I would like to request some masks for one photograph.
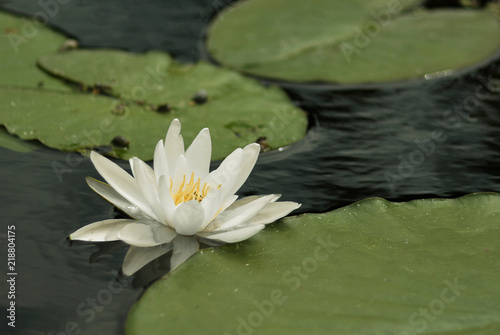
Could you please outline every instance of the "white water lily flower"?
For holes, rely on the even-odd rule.
[[[99,242],[106,241],[122,240],[131,246],[125,258],[122,269],[124,274],[131,275],[152,260],[172,250],[171,270],[186,260],[199,249],[199,242],[211,245],[239,242],[252,236],[262,229],[265,224],[273,222],[298,208],[300,204],[293,202],[277,202],[279,195],[250,196],[239,200],[235,193],[245,182],[254,166],[259,154],[260,146],[255,143],[234,150],[220,165],[216,170],[209,172],[211,153],[211,140],[208,128],[201,130],[188,149],[184,151],[183,139],[180,133],[181,125],[178,119],[174,119],[169,128],[165,141],[159,140],[154,153],[154,169],[136,157],[129,160],[133,176],[108,159],[95,152],[91,152],[91,159],[98,172],[106,180],[107,184],[88,177],[87,182],[93,190],[134,219],[113,219],[96,222],[83,227],[70,235],[70,239]]]

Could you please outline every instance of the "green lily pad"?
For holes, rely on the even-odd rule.
[[[21,140],[16,136],[14,136],[8,133],[4,127],[0,127],[0,147],[3,147],[13,151],[24,153],[30,152],[34,150],[38,147],[36,144],[26,141]]]
[[[65,41],[66,37],[57,33],[35,21],[29,19],[16,17],[11,15],[0,12],[0,86],[15,87],[44,88],[65,91],[71,91],[68,86],[37,68],[36,60],[43,55],[57,51]]]
[[[167,71],[172,61],[168,54],[156,52],[150,52],[146,54],[136,54],[114,50],[74,50],[71,51],[45,55],[39,58],[38,63],[41,68],[55,76],[63,78],[89,89],[94,88],[108,94],[113,94],[122,98],[138,100],[146,100],[151,93],[164,94],[168,92],[166,88]],[[191,94],[194,94],[195,88],[191,87]],[[158,102],[165,103],[165,97]]]
[[[243,77],[237,73],[202,62],[195,64],[184,64],[173,61],[168,54],[157,52],[152,52],[142,55],[110,50],[75,50],[73,51],[53,54],[42,57],[37,61],[40,67],[52,74],[77,83],[85,87],[100,87],[109,94],[124,99],[128,99],[148,104],[158,105],[167,104],[176,111],[181,112],[188,110],[194,105],[192,100],[196,93],[202,90],[207,92],[208,100],[205,104],[199,104],[195,107],[202,113],[213,108],[223,108],[222,114],[239,113],[239,109],[256,104],[270,112],[275,106],[266,106],[263,102],[259,104],[258,100],[266,100],[272,102],[285,102],[284,96],[279,89],[275,88],[264,90],[261,85],[253,80]],[[291,107],[291,104],[282,104],[286,107]]]
[[[183,124],[183,134],[188,144],[203,127],[210,127],[213,139],[213,159],[222,159],[234,149],[255,141],[260,137],[266,137],[271,148],[283,147],[300,139],[305,135],[307,121],[305,114],[291,103],[284,92],[276,87],[265,88],[255,80],[246,78],[234,72],[204,63],[187,65],[174,62],[168,54],[157,52],[138,54],[108,50],[58,50],[65,38],[38,23],[0,13],[0,28],[3,32],[0,44],[0,125],[4,125],[10,133],[18,136],[22,139],[37,139],[45,145],[59,150],[85,152],[97,146],[106,146],[109,155],[125,159],[136,156],[146,160],[152,159],[154,148],[158,140],[164,137],[170,123],[175,118],[179,118]],[[130,143],[128,148],[118,148],[110,146],[114,136],[123,135]],[[201,90],[207,91],[208,101],[197,104],[191,100]],[[81,92],[76,92],[64,83],[78,84]]]
[[[238,77],[240,82],[236,83],[242,90],[246,88],[260,92],[260,96],[239,91],[220,99],[215,99],[202,106],[190,105],[186,102],[185,108],[167,113],[159,113],[144,106],[140,106],[104,96],[79,93],[63,93],[52,91],[13,89],[0,88],[0,124],[4,124],[9,132],[23,139],[37,139],[49,147],[67,151],[87,151],[96,146],[109,145],[114,137],[120,135],[128,139],[130,143],[128,148],[110,148],[108,154],[125,159],[134,156],[147,160],[152,159],[156,143],[164,137],[171,121],[175,118],[179,118],[183,126],[183,138],[189,144],[203,127],[209,127],[212,135],[213,148],[212,159],[222,159],[237,147],[241,147],[256,140],[259,136],[266,136],[272,147],[280,147],[300,139],[305,133],[306,121],[303,112],[293,107],[287,100],[283,92],[275,88],[255,88],[258,83]],[[237,132],[229,126],[236,122],[250,126]]]
[[[316,0],[313,4],[299,0],[250,0],[231,8],[220,14],[209,30],[208,48],[214,58],[227,66],[250,74],[293,81],[326,81],[342,83],[361,83],[398,81],[447,74],[454,70],[469,67],[493,56],[500,47],[500,23],[486,10],[409,10],[420,1],[368,0],[351,1],[333,0]]]
[[[431,199],[394,203],[378,198],[367,199],[325,214],[309,214],[285,219],[272,225],[246,242],[201,251],[166,277],[152,285],[130,312],[126,326],[127,334],[273,334],[398,334],[494,335],[500,333],[500,324],[498,279],[500,275],[499,241],[500,237],[500,193],[471,194],[457,199]]]

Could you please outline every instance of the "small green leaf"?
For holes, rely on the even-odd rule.
[[[209,30],[208,49],[217,60],[227,66],[250,74],[293,81],[328,81],[342,83],[360,83],[396,81],[422,78],[427,74],[433,76],[474,65],[494,55],[500,46],[500,23],[486,10],[411,10],[419,1],[395,1],[391,0],[367,1],[317,0],[313,3],[297,0],[250,0],[231,8],[220,14]]]
[[[165,278],[153,284],[130,312],[126,326],[127,334],[270,334],[329,334],[402,334],[492,335],[500,333],[500,324],[498,279],[500,275],[499,251],[500,227],[500,193],[471,194],[457,199],[431,199],[394,203],[378,198],[367,199],[325,214],[308,214],[285,219],[270,226],[246,242],[201,251]]]

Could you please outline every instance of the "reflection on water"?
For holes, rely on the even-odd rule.
[[[92,244],[70,246],[66,238],[68,234],[86,222],[107,218],[112,212],[112,208],[85,186],[84,175],[89,174],[95,175],[89,161],[83,161],[77,166],[63,175],[63,181],[59,182],[53,167],[54,162],[65,161],[67,154],[45,149],[29,154],[20,154],[0,149],[3,166],[0,173],[2,184],[0,200],[3,205],[2,231],[7,223],[16,225],[17,239],[16,261],[18,275],[16,300],[18,329],[32,330],[31,334],[56,333],[77,327],[91,334],[119,334],[127,311],[123,306],[132,304],[142,292],[142,288],[134,288],[129,278],[121,278],[118,273],[125,249],[117,249],[93,263],[89,263],[89,256],[98,248]],[[7,326],[2,322],[1,328]]]
[[[263,153],[249,180],[240,191],[240,195],[282,193],[282,199],[303,202],[300,212],[323,212],[364,198],[377,196],[398,201],[432,196],[450,197],[478,191],[500,191],[500,147],[500,65],[493,61],[489,66],[457,77],[399,85],[344,89],[322,86],[284,85],[290,97],[309,114],[310,129],[305,139],[279,152]],[[26,334],[55,334],[81,328],[83,334],[122,334],[127,312],[149,283],[168,271],[168,254],[154,261],[132,278],[122,277],[118,272],[127,249],[121,242],[103,244],[69,243],[65,238],[72,232],[89,223],[116,216],[114,209],[85,184],[85,176],[100,178],[87,158],[46,149],[27,154],[20,154],[0,148],[2,160],[0,201],[3,205],[0,242],[8,224],[15,224],[18,234],[17,265],[18,271],[17,322]],[[150,48],[165,50],[185,60],[196,60],[203,54],[200,47],[206,23],[223,1],[200,0],[178,1],[150,1],[141,4],[133,1],[88,1],[76,0],[60,6],[51,21],[79,39],[82,45],[117,47],[140,51]],[[41,10],[37,1],[17,0],[1,2],[2,6],[33,13]],[[2,334],[9,330],[2,321],[0,328]],[[3,271],[0,285],[5,285]]]

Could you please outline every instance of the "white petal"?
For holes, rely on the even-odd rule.
[[[195,172],[195,179],[201,178],[202,180],[208,175],[210,166],[212,145],[211,140],[210,133],[208,128],[203,128],[186,151],[185,155],[188,163],[188,170]]]
[[[139,223],[133,223],[135,224],[130,224],[124,227],[118,234],[119,239],[131,245],[139,247],[150,247],[170,242],[176,235],[174,231],[167,227],[162,225],[159,225],[155,227],[151,227],[150,225]]]
[[[172,270],[181,264],[189,258],[193,254],[199,249],[199,244],[196,237],[190,237],[178,235],[173,241],[173,252],[171,260],[171,270]]]
[[[202,206],[197,200],[192,200],[179,204],[176,209],[174,218],[175,224],[175,229],[178,234],[189,236],[194,235],[199,230],[202,225],[204,221],[204,210]]]
[[[176,207],[170,193],[170,181],[166,175],[162,175],[158,182],[158,194],[160,205],[165,215],[166,223],[171,227],[175,229],[175,223],[174,218]]]
[[[226,209],[233,207],[233,203],[237,200],[238,196],[234,195],[230,196],[227,196],[223,201],[219,211],[217,215],[210,218],[205,217],[205,222],[201,228],[199,229],[201,230],[205,230],[210,231],[214,230],[219,227],[218,223],[221,222],[220,218],[217,216],[220,215],[222,217],[227,214]],[[205,212],[207,216],[207,211],[205,211]]]
[[[260,145],[256,143],[252,143],[243,148],[243,150],[241,165],[239,172],[235,181],[229,193],[234,194],[245,182],[253,169],[255,165],[260,152]]]
[[[237,208],[256,200],[260,198],[270,196],[268,195],[252,195],[239,199],[232,204],[227,208],[227,212],[235,210]],[[281,195],[277,194],[272,194],[275,196],[269,202],[273,202],[279,199]]]
[[[205,216],[202,225],[198,230],[203,230],[215,217],[219,212],[223,210],[222,206],[225,199],[223,194],[221,190],[216,189],[209,192],[207,196],[202,200],[201,204],[204,210]]]
[[[155,222],[154,222],[150,224],[154,239],[159,242],[164,243],[168,243],[172,241],[177,235],[177,234],[174,229],[171,228],[162,224]]]
[[[79,240],[99,242],[119,240],[118,234],[126,225],[133,224],[137,221],[133,220],[123,219],[110,219],[92,223],[81,228],[76,231],[69,236],[71,240]]]
[[[157,182],[159,180],[160,176],[164,175],[168,177],[170,174],[168,167],[163,140],[160,140],[157,145],[155,149],[154,156],[154,171]]]
[[[246,223],[250,225],[259,224],[266,224],[271,223],[285,216],[294,210],[300,207],[302,205],[294,202],[274,202],[268,204],[260,211]]]
[[[147,264],[153,260],[167,253],[171,250],[174,244],[170,243],[165,244],[153,247],[145,248],[131,246],[128,251],[126,255],[122,266],[122,270],[123,274],[129,276],[133,274]]]
[[[242,228],[227,231],[218,233],[212,232],[202,232],[198,233],[199,236],[210,239],[228,243],[233,243],[242,241],[252,236],[261,230],[266,226],[262,225],[252,225],[250,226],[246,226]]]
[[[207,183],[213,188],[217,188],[220,186],[225,196],[232,195],[231,191],[238,176],[241,164],[243,150],[238,148],[225,158],[218,168],[210,173],[202,182],[202,184]]]
[[[150,180],[153,182],[154,180],[154,172],[153,170],[148,164],[136,157],[133,157],[129,159],[129,164],[131,168],[132,175],[135,177],[136,177],[135,172],[134,161],[139,160],[142,164],[144,169],[146,170]]]
[[[226,209],[230,207],[235,203],[238,198],[238,196],[236,195],[230,195],[232,196],[227,196],[224,200],[221,208],[221,212],[225,211]]]
[[[214,231],[226,230],[230,228],[234,227],[246,222],[254,216],[266,206],[273,199],[274,195],[268,195],[257,199],[239,207],[231,211],[227,210],[216,218],[214,224],[219,226]]]
[[[97,193],[105,199],[111,203],[119,209],[131,217],[138,220],[143,219],[152,219],[144,213],[135,205],[131,203],[117,192],[109,185],[103,182],[97,180],[87,176],[86,180],[88,185]]]
[[[243,198],[239,199],[232,204],[228,209],[229,210],[233,210],[252,201],[256,200],[264,196],[267,196],[268,194],[264,195],[255,195],[247,196]]]
[[[142,197],[141,193],[137,186],[135,179],[118,165],[97,153],[92,150],[91,159],[95,167],[102,177],[107,181],[110,186],[131,203],[138,206],[140,210],[149,216],[154,218],[154,213],[149,208],[149,207]]]
[[[132,176],[135,176],[133,168],[133,164],[132,162],[133,158],[131,158],[128,160],[132,174]]]
[[[160,205],[157,194],[157,190],[155,178],[153,172],[148,165],[139,159],[134,156],[132,164],[134,168],[137,185],[140,190],[149,207],[155,215],[154,219],[155,218],[162,223],[166,223],[166,219],[163,211]]]
[[[136,157],[134,157],[129,160],[132,170],[135,179],[137,179],[136,173],[142,173],[144,178],[144,182],[148,182],[148,183],[152,188],[156,187],[156,181],[153,169],[146,163],[140,159]]]
[[[175,169],[175,165],[179,157],[179,155],[184,154],[184,144],[183,139],[181,134],[180,136],[181,126],[179,119],[174,119],[171,123],[166,136],[165,141],[165,153],[169,170],[172,174]]]
[[[187,161],[185,157],[185,155],[181,154],[178,158],[176,164],[175,163],[175,168],[173,176],[173,180],[172,193],[176,194],[179,190],[179,188],[182,184],[184,181],[184,185],[188,183],[191,176],[190,173],[187,176],[188,172]]]

